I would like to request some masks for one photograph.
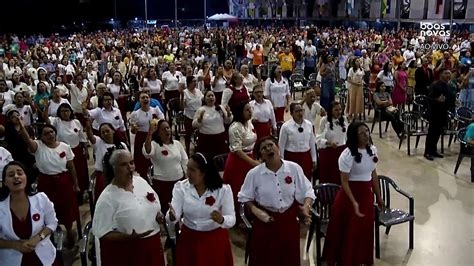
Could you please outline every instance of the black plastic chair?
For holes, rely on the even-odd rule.
[[[411,111],[417,112],[421,115],[420,116],[426,119],[427,115],[428,115],[430,103],[430,99],[425,95],[419,95],[415,97],[413,103],[413,110]]]
[[[321,259],[321,238],[325,237],[327,228],[329,221],[332,205],[341,186],[334,184],[326,183],[324,184],[315,185],[314,190],[316,197],[315,201],[311,209],[312,215],[312,220],[311,224],[309,228],[308,236],[306,246],[306,253],[308,253],[313,238],[313,234],[316,233],[316,256],[317,265],[319,266],[322,264]]]
[[[185,136],[184,120],[184,116],[183,111],[181,107],[181,102],[180,98],[176,97],[178,98],[173,98],[169,100],[168,104],[168,121],[171,128],[173,129],[175,137],[176,140],[180,140],[181,136]]]
[[[295,96],[297,91],[301,91],[303,97],[304,92],[306,89],[307,82],[303,74],[297,73],[295,73],[291,75],[289,79],[290,86],[290,90],[293,97],[293,100],[295,100]]]
[[[421,136],[426,136],[428,128],[425,124],[426,122],[418,112],[412,111],[408,111],[401,114],[400,118],[404,125],[404,129],[400,138],[399,145],[399,149],[400,149],[405,135],[406,136],[407,142],[407,154],[410,155],[410,137],[416,137],[416,141],[415,148],[419,147],[418,146],[419,142]]]
[[[463,159],[467,156],[472,156],[471,150],[474,148],[474,146],[469,144],[465,141],[465,136],[467,129],[465,128],[461,128],[463,129],[460,129],[457,135],[457,138],[460,143],[460,148],[457,161],[455,166],[454,173],[455,174],[456,174]]]
[[[454,139],[458,132],[455,117],[455,115],[448,111],[448,117],[446,126],[441,136],[441,153],[444,153],[444,136],[449,136],[448,147],[450,147],[452,143],[453,139]]]
[[[379,137],[382,138],[382,122],[386,122],[385,130],[385,134],[387,132],[390,121],[382,118],[382,110],[381,110],[375,106],[375,101],[373,101],[374,116],[371,129],[371,134],[373,131],[375,126],[375,122],[376,124],[378,121],[379,133]]]
[[[380,210],[376,205],[375,210],[376,210],[375,217],[375,244],[376,258],[380,258],[380,251],[379,226],[382,225],[386,227],[385,234],[389,234],[391,226],[407,222],[409,222],[409,249],[413,249],[414,245],[414,222],[415,218],[414,213],[414,197],[406,192],[400,189],[396,183],[390,178],[386,176],[380,175],[379,178],[379,184],[380,192],[385,204],[386,208],[385,210]],[[408,199],[409,203],[409,208],[408,212],[404,210],[391,208],[391,192],[390,187]]]
[[[247,230],[247,240],[245,245],[245,249],[244,260],[246,265],[248,262],[250,246],[251,239],[252,233],[252,227],[251,218],[250,220],[251,215],[248,212],[247,208],[245,207],[245,203],[240,203],[239,214]]]
[[[456,111],[455,118],[458,124],[458,129],[460,129],[466,127],[470,124],[470,120],[472,119],[473,115],[473,113],[470,108],[466,107],[460,107],[456,109]]]
[[[341,86],[343,86],[338,92],[337,97],[338,95],[338,100],[341,105],[343,111],[344,111],[347,103],[348,96],[348,92],[347,88],[343,85]]]

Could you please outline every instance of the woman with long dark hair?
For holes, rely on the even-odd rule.
[[[385,85],[386,89],[389,93],[391,93],[394,85],[394,77],[392,71],[393,66],[391,62],[389,61],[385,63],[382,70],[378,73],[377,77],[378,81],[382,81]]]
[[[60,265],[55,260],[56,250],[50,239],[51,234],[55,231],[58,223],[52,202],[48,198],[44,192],[33,193],[26,173],[26,168],[19,161],[12,161],[5,166],[2,173],[3,178],[0,190],[0,265],[26,265],[30,266],[51,265]]]
[[[349,85],[348,90],[348,99],[346,108],[346,112],[349,116],[349,120],[351,120],[364,112],[364,95],[363,91],[364,77],[365,73],[361,66],[361,59],[356,59],[352,61],[352,65],[348,72],[347,81]]]
[[[320,124],[319,131],[316,136],[316,141],[319,152],[319,159],[320,183],[331,183],[340,184],[340,173],[337,161],[340,155],[346,147],[347,127],[349,124],[347,120],[343,115],[343,111],[340,102],[332,102],[328,111],[328,115],[322,118]]]
[[[361,122],[354,122],[349,125],[347,132],[347,148],[344,150],[339,158],[339,169],[341,172],[341,182],[342,188],[338,193],[332,207],[331,217],[330,218],[324,245],[323,256],[328,265],[373,265],[374,231],[374,192],[379,206],[382,209],[384,204],[379,191],[379,182],[376,170],[376,165],[379,159],[378,158],[377,150],[370,140],[370,131],[367,125]]]
[[[213,165],[212,161],[208,161],[204,155],[200,153],[193,154],[187,164],[187,179],[180,181],[174,186],[172,199],[169,210],[166,217],[170,222],[177,223],[182,219],[183,223],[179,240],[177,245],[176,266],[186,266],[190,265],[199,266],[217,265],[222,266],[233,266],[233,259],[229,236],[227,229],[233,227],[236,221],[232,193],[231,188],[227,185],[223,185],[221,177]]]
[[[279,66],[274,66],[270,73],[270,77],[266,80],[264,90],[264,94],[272,103],[274,109],[276,121],[279,122],[284,121],[284,114],[288,109],[290,101],[290,95],[289,83],[287,79],[282,76],[282,68]]]
[[[334,101],[335,95],[335,84],[336,80],[335,71],[335,66],[332,55],[328,54],[322,55],[322,62],[320,70],[321,80],[321,89],[320,104],[325,110],[329,110],[329,106],[332,101]]]

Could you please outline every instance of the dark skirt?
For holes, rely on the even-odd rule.
[[[84,156],[83,148],[81,144],[80,144],[71,150],[73,151],[73,152],[75,156],[73,161],[76,172],[77,177],[79,186],[81,192],[88,190],[89,184],[89,177],[87,161],[85,154]]]
[[[71,226],[73,222],[79,220],[79,209],[75,192],[74,193],[72,176],[67,171],[56,175],[47,175],[40,173],[37,187],[38,191],[45,193],[54,205],[54,207],[59,223],[69,227]]]
[[[241,188],[244,182],[245,178],[247,174],[252,168],[252,166],[246,162],[233,152],[230,152],[227,159],[223,175],[223,181],[225,184],[229,184],[232,190],[234,202],[234,207],[236,212],[238,212],[240,204],[237,199],[237,195]],[[240,216],[236,215],[237,221],[239,224],[240,220]],[[246,154],[253,158],[252,152]]]
[[[129,143],[127,139],[126,132],[119,129],[115,129],[115,135],[119,141],[127,144]]]
[[[161,205],[161,212],[165,214],[168,211],[169,207],[169,203],[171,203],[172,196],[172,192],[175,184],[179,181],[184,179],[184,177],[181,178],[181,179],[173,181],[165,181],[154,179],[152,179],[152,187],[158,195]]]
[[[284,155],[284,159],[290,161],[294,162],[301,166],[306,177],[311,181],[312,177],[312,172],[313,164],[310,150],[309,150],[305,152],[292,152],[285,150]]]
[[[249,266],[300,266],[300,240],[299,225],[297,221],[298,209],[298,204],[294,204],[285,213],[266,212],[275,220],[269,223],[265,223],[254,217],[249,255]]]
[[[267,136],[271,136],[272,132],[272,125],[270,121],[266,122],[253,122],[253,125],[257,135],[257,139],[260,139]]]
[[[76,120],[77,118],[83,127],[84,128],[86,128],[86,122],[88,118],[87,118],[81,113],[74,113]]]
[[[118,100],[117,98],[117,103],[121,113],[123,119],[127,117],[126,115],[128,110],[128,97],[123,95],[119,95]]]
[[[142,151],[143,144],[144,144],[148,133],[146,132],[140,132],[140,131],[136,133],[134,146],[134,150],[133,157],[136,169],[140,176],[146,179],[147,177],[148,169],[151,164],[150,160],[145,158]]]
[[[359,182],[355,181],[349,181],[349,185],[352,193],[359,206],[359,211],[366,216],[362,217],[356,216],[352,203],[343,189],[339,191],[333,204],[325,241],[323,253],[323,258],[327,263],[327,265],[373,265],[374,233],[374,198],[372,188],[372,181]]]
[[[155,235],[145,238],[123,241],[108,241],[100,240],[101,265],[106,266],[112,266],[121,265],[126,266],[130,265],[165,266],[163,249],[161,243],[160,233],[155,234]]]
[[[277,107],[276,110],[274,110],[276,122],[284,122],[284,119],[285,107]]]
[[[228,232],[226,229],[220,228],[210,231],[199,231],[193,230],[183,225],[181,228],[181,233],[178,238],[176,256],[176,266],[233,266],[233,256]]]
[[[224,132],[217,134],[210,135],[206,134],[199,133],[197,144],[197,152],[201,153],[205,156],[207,160],[212,160],[214,156],[221,154],[227,153],[229,152],[228,143],[228,135],[224,130]]]
[[[166,106],[169,101],[174,98],[178,98],[180,97],[180,93],[179,90],[175,90],[169,91],[171,90],[165,90],[164,93],[164,104],[166,105],[162,107],[167,108]]]
[[[346,145],[343,145],[336,148],[329,147],[319,150],[319,163],[320,179],[320,183],[330,183],[339,184],[341,183],[338,162],[339,157],[346,147]]]
[[[100,195],[105,188],[107,183],[104,176],[102,171],[95,171],[95,179],[96,181],[94,190],[95,200],[96,201],[97,201]]]
[[[214,92],[215,98],[215,105],[220,105],[221,103],[223,92],[223,91],[219,92]]]

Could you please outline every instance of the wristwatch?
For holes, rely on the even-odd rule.
[[[47,237],[46,236],[42,231],[39,235],[40,239],[43,240]]]

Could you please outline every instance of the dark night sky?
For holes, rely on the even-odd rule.
[[[74,21],[79,23],[80,22],[90,21],[95,22],[108,20],[114,16],[114,0],[2,0],[2,10],[0,14],[0,32],[29,31],[34,32],[40,29],[50,28],[54,25],[66,24]],[[126,21],[135,17],[144,18],[144,0],[115,0],[117,5],[117,16],[119,20]],[[148,19],[174,19],[174,0],[147,0],[148,4]],[[178,0],[178,19],[190,19],[195,18],[199,19],[203,18],[204,8],[203,10],[204,0]],[[228,12],[227,0],[207,0],[207,13],[209,17],[215,13]],[[19,24],[27,24],[26,28]],[[53,7],[58,11],[53,11]]]

